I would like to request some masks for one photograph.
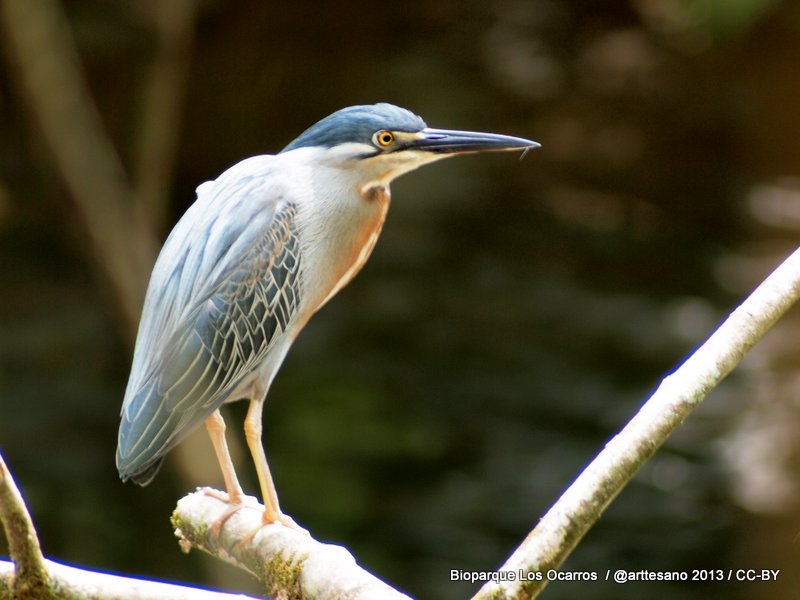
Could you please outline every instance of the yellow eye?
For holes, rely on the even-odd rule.
[[[375,133],[373,137],[373,140],[376,145],[383,148],[387,148],[393,145],[395,141],[395,135],[390,131],[386,130],[382,130]]]

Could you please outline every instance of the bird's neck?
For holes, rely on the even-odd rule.
[[[352,225],[348,239],[343,239],[343,252],[338,270],[339,277],[328,295],[323,302],[323,304],[351,281],[364,265],[373,251],[384,224],[390,202],[390,192],[387,186],[378,185],[367,187],[359,193],[360,199],[366,209],[358,212],[360,217]]]
[[[337,198],[334,210],[318,210],[315,216],[321,226],[318,231],[325,232],[324,239],[316,236],[316,247],[307,257],[317,263],[311,272],[323,274],[324,281],[307,282],[315,291],[314,311],[323,305],[354,278],[364,265],[373,251],[384,224],[390,203],[390,191],[387,184],[355,185],[354,193],[345,198]]]

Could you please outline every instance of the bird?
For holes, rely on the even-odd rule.
[[[225,500],[235,507],[245,500],[225,439],[226,425],[219,411],[223,404],[239,400],[250,402],[244,421],[245,438],[254,463],[263,502],[263,524],[278,523],[303,530],[281,510],[262,442],[262,412],[268,390],[289,349],[310,318],[361,270],[376,244],[390,205],[390,183],[397,177],[445,157],[487,151],[526,151],[540,146],[537,142],[507,135],[429,128],[423,119],[408,110],[388,103],[345,107],[318,121],[276,154],[250,157],[230,167],[215,179],[198,185],[195,199],[168,236],[155,263],[147,289],[135,345],[130,375],[122,404],[116,463],[121,480],[146,485],[154,478],[168,452],[204,423],[221,469],[226,489]]]

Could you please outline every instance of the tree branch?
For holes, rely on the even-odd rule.
[[[0,517],[8,542],[10,556],[13,562],[0,561],[0,598],[31,599],[67,598],[79,600],[256,600],[248,596],[216,592],[183,586],[118,576],[75,568],[44,559],[30,514],[8,468],[0,454]]]
[[[312,538],[281,525],[262,525],[263,507],[251,499],[252,503],[232,514],[217,532],[212,531],[214,524],[225,517],[230,508],[228,504],[200,490],[181,499],[172,518],[182,548],[188,552],[193,546],[249,572],[265,583],[268,596],[278,598],[324,598],[328,600],[410,600],[407,596],[392,588],[357,565],[352,555],[343,547],[318,542]]]
[[[514,573],[513,580],[487,582],[475,596],[474,600],[528,599],[536,597],[547,584],[547,578],[535,579],[537,575],[559,567],[590,528],[643,464],[650,458],[709,392],[732,371],[746,353],[800,297],[800,250],[796,250],[743,302],[700,348],[671,375],[667,377],[638,413],[620,433],[608,442],[605,448],[567,490],[499,570]]]
[[[11,587],[15,597],[47,597],[48,575],[34,526],[23,499],[1,455],[0,456],[0,518],[8,541],[9,553],[15,567],[13,581]]]
[[[13,593],[14,569],[11,563],[0,560],[0,598],[13,598],[18,600],[29,598],[38,600],[51,597],[61,599],[67,598],[71,600],[259,600],[251,596],[219,592],[163,582],[145,580],[86,570],[65,565],[45,559],[43,563],[49,575],[49,595],[31,594],[25,596]]]

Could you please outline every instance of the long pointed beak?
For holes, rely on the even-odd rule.
[[[449,154],[470,153],[488,151],[507,151],[532,149],[541,146],[537,142],[518,137],[489,133],[425,128],[420,133],[420,138],[409,142],[405,149],[414,149],[439,154]]]

